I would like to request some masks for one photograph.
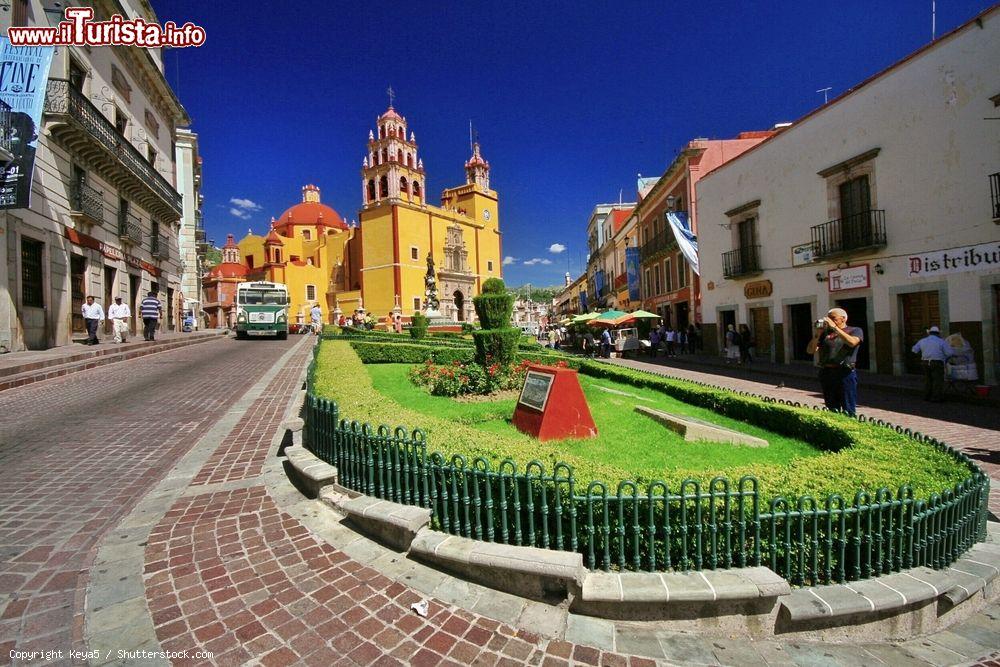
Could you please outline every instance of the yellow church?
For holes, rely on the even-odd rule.
[[[497,193],[489,187],[489,163],[481,156],[478,143],[473,144],[472,155],[465,164],[466,184],[443,191],[439,207],[426,202],[426,175],[413,131],[408,131],[406,119],[391,107],[376,120],[377,130],[370,131],[361,173],[363,201],[358,226],[349,226],[335,210],[321,202],[320,189],[313,184],[302,187],[302,200],[273,220],[267,236],[249,234],[239,242],[239,251],[251,280],[263,279],[287,284],[290,295],[290,315],[293,321],[308,321],[308,310],[318,301],[326,322],[333,322],[341,312],[348,316],[360,308],[384,322],[394,310],[406,317],[425,308],[425,276],[432,261],[442,316],[457,322],[472,321],[475,317],[472,300],[488,277],[502,277],[501,244]]]

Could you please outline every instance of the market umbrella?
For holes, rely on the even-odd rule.
[[[601,315],[598,313],[588,313],[580,315],[573,318],[571,322],[576,323],[586,322],[595,319]]]
[[[589,321],[589,324],[595,326],[608,326],[613,327],[617,326],[621,323],[627,321],[632,315],[619,310],[610,310],[600,314],[597,318],[595,318]]]
[[[631,313],[630,314],[632,318],[639,319],[658,319],[662,316],[643,310],[638,310]]]

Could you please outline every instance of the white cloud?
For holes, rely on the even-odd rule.
[[[241,209],[249,211],[257,211],[261,209],[261,206],[251,200],[243,198],[237,198],[235,197],[230,199],[230,203]]]
[[[515,257],[511,256],[505,256],[502,261],[502,264],[505,266],[514,264],[517,260]]]
[[[566,246],[562,244],[558,243],[554,243],[549,247],[548,251],[553,254],[560,254],[566,250]]]
[[[234,207],[229,209],[230,214],[238,218],[243,219],[249,219],[251,216],[249,212]]]
[[[545,265],[551,265],[552,261],[548,259],[533,258],[525,261],[524,260],[523,265],[528,266],[533,266],[538,264]]]

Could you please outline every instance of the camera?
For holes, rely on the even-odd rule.
[[[826,324],[825,319],[821,318],[822,319],[817,319],[814,323],[814,328],[825,328]]]

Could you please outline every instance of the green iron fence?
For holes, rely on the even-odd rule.
[[[747,475],[734,483],[722,477],[713,478],[706,487],[689,478],[674,491],[660,480],[641,486],[625,480],[612,489],[597,480],[580,488],[569,465],[559,463],[550,471],[537,459],[521,469],[509,458],[495,467],[487,459],[429,453],[423,431],[364,424],[342,418],[335,402],[314,396],[311,391],[315,357],[310,370],[306,410],[305,443],[318,457],[338,468],[340,485],[377,498],[431,509],[433,528],[452,534],[485,541],[582,553],[588,569],[647,571],[718,569],[766,565],[794,584],[811,585],[853,581],[917,566],[943,568],[984,537],[989,480],[965,456],[928,437],[910,434],[964,461],[975,471],[970,478],[926,500],[915,499],[911,487],[902,485],[895,494],[885,487],[874,494],[859,491],[851,501],[834,494],[821,501],[805,495],[797,499],[775,498],[763,508],[756,479]]]

